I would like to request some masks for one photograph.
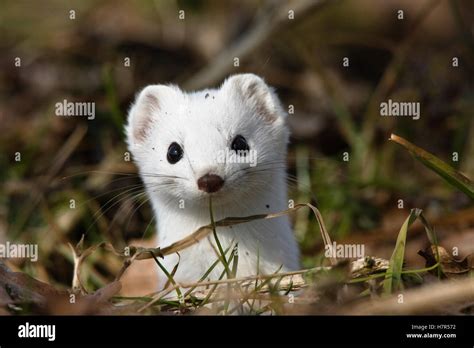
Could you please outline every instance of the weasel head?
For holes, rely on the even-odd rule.
[[[289,137],[289,132],[286,122],[286,114],[273,90],[258,76],[251,74],[241,74],[229,77],[218,89],[209,89],[191,93],[186,93],[175,86],[163,85],[150,85],[140,92],[130,110],[128,117],[128,123],[125,129],[129,148],[138,167],[150,195],[176,202],[182,199],[188,204],[202,203],[207,202],[210,194],[216,203],[242,203],[269,190],[282,190],[286,188],[271,187],[272,178],[286,172],[286,150]]]

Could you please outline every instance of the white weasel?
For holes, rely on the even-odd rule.
[[[150,85],[140,92],[130,110],[126,130],[128,144],[146,188],[157,220],[159,246],[166,246],[187,236],[202,226],[210,223],[209,206],[209,195],[212,195],[214,217],[216,221],[226,217],[246,216],[284,210],[288,208],[286,177],[286,158],[289,130],[286,124],[286,114],[273,90],[258,76],[251,74],[242,74],[229,77],[218,89],[208,89],[191,93],[184,92],[175,86],[159,85]],[[238,242],[238,258],[237,277],[293,270],[299,267],[299,250],[287,216],[265,220],[258,220],[229,227],[218,227],[217,234],[224,250]],[[193,282],[199,280],[217,259],[214,239],[212,235],[180,252],[179,265],[173,279],[180,282]],[[178,261],[178,255],[168,255],[162,262],[170,272]],[[208,279],[218,279],[224,269],[220,264],[208,275]],[[251,151],[257,154],[256,164],[242,163]],[[236,154],[232,160],[222,161],[222,153]]]

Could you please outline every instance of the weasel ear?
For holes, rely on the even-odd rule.
[[[128,124],[126,127],[127,138],[129,145],[141,144],[145,141],[151,130],[159,118],[160,113],[165,100],[176,94],[175,88],[164,85],[151,85],[144,88],[138,95],[133,103],[128,115]]]
[[[253,110],[255,114],[262,118],[269,123],[274,123],[278,121],[283,121],[286,115],[277,96],[272,88],[267,85],[262,78],[254,74],[238,74],[230,77],[222,84],[222,89],[233,97],[242,102]]]

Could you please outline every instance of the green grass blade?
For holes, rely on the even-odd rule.
[[[232,266],[231,273],[232,278],[236,278],[237,274],[238,262],[239,258],[238,251],[238,244],[237,242],[235,246],[233,249],[234,257],[235,255]],[[229,261],[228,263],[230,263]]]
[[[218,284],[214,284],[211,289],[211,291],[209,291],[205,299],[202,301],[201,306],[204,306],[209,300],[218,286]],[[224,269],[218,278],[218,280],[222,280],[226,274],[226,272]],[[229,262],[233,260],[234,254],[235,253],[231,252],[229,260]],[[221,260],[220,256],[218,260],[217,260],[220,264]]]
[[[429,240],[431,244],[435,246],[436,254],[435,256],[436,258],[437,263],[439,263],[440,259],[438,248],[438,242],[436,234],[433,229],[424,216],[422,212],[419,217],[419,218],[425,229],[425,231]],[[438,272],[438,278],[441,279],[442,274],[442,270],[440,266],[437,270]]]
[[[395,248],[389,262],[389,268],[387,269],[385,279],[383,284],[384,294],[390,294],[394,291],[396,291],[400,288],[402,284],[401,277],[402,273],[405,249],[407,233],[408,229],[417,218],[418,218],[422,211],[419,209],[412,209],[408,218],[406,219],[399,232]]]
[[[177,271],[180,261],[180,255],[181,254],[177,253],[178,257],[178,261],[174,267],[173,268],[171,273],[170,274],[170,278],[173,279]],[[168,288],[169,287],[171,283],[169,278],[163,288],[164,289]]]
[[[213,270],[217,265],[221,263],[221,260],[219,256],[218,258],[209,268],[203,275],[199,280],[198,282],[203,282]],[[187,290],[187,291],[184,295],[185,298],[193,292],[198,286],[196,285]],[[231,247],[230,245],[225,251],[226,256],[228,252],[231,248]],[[233,254],[232,252],[229,260],[230,263],[232,260]]]
[[[432,154],[402,138],[394,134],[392,134],[389,140],[393,141],[400,145],[409,151],[413,156],[430,169],[442,177],[447,182],[460,190],[474,200],[474,183],[467,177],[457,171],[452,167]]]
[[[159,261],[153,252],[154,251],[150,251],[150,253],[155,261],[159,267],[163,272],[166,276],[169,282],[174,286],[176,286],[177,285],[173,277],[167,270]],[[180,300],[183,301],[184,301],[181,291],[179,287],[177,287],[176,290],[177,295]]]
[[[217,235],[216,226],[213,213],[212,203],[212,199],[213,198],[209,197],[209,207],[210,217],[212,228],[213,234],[219,253],[220,258],[223,265],[228,278],[232,278],[231,275],[231,271],[225,255],[224,251],[220,242]]]

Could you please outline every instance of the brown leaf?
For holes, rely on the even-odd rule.
[[[66,292],[57,290],[52,286],[29,276],[29,275],[19,272],[13,272],[8,268],[6,264],[0,261],[0,286],[8,295],[13,301],[30,301],[39,304],[44,304],[46,296],[55,296]]]
[[[119,292],[121,288],[121,284],[119,281],[115,281],[110,283],[91,294],[84,295],[80,294],[72,294],[64,295],[58,298],[48,298],[47,307],[44,314],[65,315],[94,315],[115,314],[121,308],[116,308],[109,300]],[[74,296],[74,301],[71,301],[71,296]]]
[[[43,309],[47,307],[48,298],[57,298],[66,294],[68,292],[58,290],[48,284],[33,278],[26,274],[19,272],[13,272],[8,268],[6,264],[0,261],[0,312],[6,315],[7,307],[10,305],[15,304],[19,305],[24,304],[29,304],[30,308]]]
[[[470,271],[474,269],[474,254],[467,255],[464,259],[460,260],[454,259],[444,248],[440,246],[436,247],[435,245],[430,245],[432,246],[427,248],[423,251],[421,250],[417,253],[426,259],[426,267],[430,267],[436,264],[437,256],[438,252],[440,262],[440,266],[443,273],[447,278],[467,275]],[[431,271],[436,273],[436,270]]]
[[[4,287],[2,287],[4,286],[0,287],[0,307],[3,307],[14,303],[14,302]]]
[[[9,314],[6,310],[8,305],[15,304],[19,306],[28,304],[28,309],[34,314],[75,315],[98,314],[115,314],[119,311],[126,310],[126,308],[117,308],[109,301],[113,296],[117,295],[121,288],[121,281],[115,281],[98,290],[91,294],[86,295],[78,294],[71,294],[67,291],[63,290],[58,290],[51,285],[40,281],[24,273],[11,271],[6,264],[0,261],[0,314]]]
[[[114,296],[118,294],[121,289],[121,282],[119,281],[115,281],[113,282],[108,284],[102,288],[99,289],[95,292],[93,294],[87,295],[84,298],[88,300],[94,301],[98,303],[107,301]]]

